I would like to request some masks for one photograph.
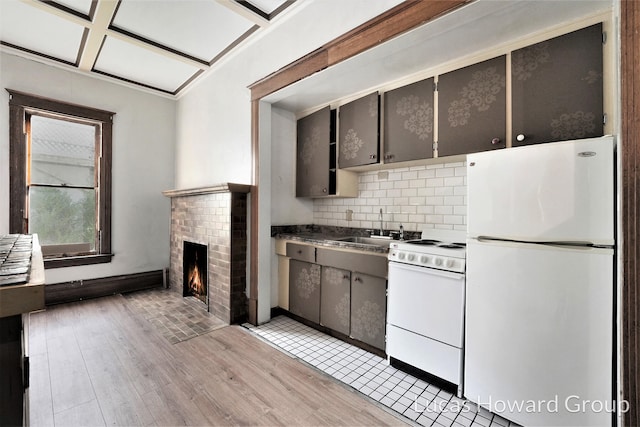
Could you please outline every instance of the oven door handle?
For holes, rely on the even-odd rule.
[[[389,264],[389,270],[394,269],[394,268],[407,270],[423,274],[428,274],[452,279],[456,279],[463,280],[465,276],[464,273],[459,273],[440,270],[427,267],[419,267],[396,262],[391,261]]]

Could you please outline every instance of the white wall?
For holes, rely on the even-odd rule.
[[[115,255],[111,263],[87,266],[46,270],[47,283],[54,283],[163,269],[169,264],[170,202],[160,192],[174,187],[175,113],[176,101],[98,79],[6,53],[0,53],[0,86],[62,101],[115,112],[113,129],[112,206],[112,250]],[[0,234],[8,233],[9,229],[9,128],[8,93],[2,89],[0,106],[0,166]]]
[[[239,52],[232,54],[221,63],[215,64],[206,76],[179,98],[177,110],[176,172],[175,186],[180,189],[198,187],[227,182],[251,184],[251,104],[248,86],[343,34],[401,2],[401,0],[348,0],[325,0],[298,2],[276,19],[278,23],[251,38]],[[270,263],[272,252],[271,245],[261,245],[258,250],[260,262],[259,269],[258,322],[269,321],[272,297]],[[259,236],[268,236],[272,221],[282,224],[298,212],[304,212],[304,220],[311,219],[312,206],[300,204],[290,212],[286,211],[289,200],[295,203],[294,198],[285,197],[278,200],[279,207],[274,210],[275,215],[268,223],[262,214],[257,232]],[[274,205],[272,199],[261,190],[260,211]],[[291,163],[285,161],[284,168],[290,170]],[[281,141],[274,140],[272,145],[277,146]],[[269,120],[262,113],[260,119]],[[335,12],[338,5],[341,13]],[[295,161],[292,153],[290,161]]]
[[[215,64],[205,77],[178,99],[177,121],[176,188],[190,188],[226,182],[251,184],[251,113],[249,85],[259,80],[401,2],[400,0],[348,0],[298,1],[275,20],[274,26],[259,31],[235,53],[220,63]],[[335,12],[339,5],[340,13]]]
[[[272,108],[272,130],[271,137],[273,142],[271,149],[271,220],[273,225],[306,224],[311,224],[314,220],[312,199],[295,197],[296,185],[296,116],[291,112],[282,109]]]

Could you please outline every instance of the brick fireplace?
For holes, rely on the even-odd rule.
[[[184,286],[184,251],[185,243],[202,245],[207,247],[206,275],[208,290],[204,300],[206,309],[217,317],[231,324],[246,321],[247,309],[246,287],[247,283],[247,195],[251,186],[226,183],[219,185],[194,189],[163,191],[164,195],[171,198],[171,227],[169,289],[183,296]]]

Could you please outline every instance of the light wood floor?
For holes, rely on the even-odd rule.
[[[353,390],[271,347],[240,326],[229,326],[177,344],[170,344],[150,323],[130,309],[124,296],[115,296],[58,306],[31,315],[30,342],[31,370],[30,403],[31,426],[169,425],[401,425],[405,423]]]

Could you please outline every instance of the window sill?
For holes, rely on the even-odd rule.
[[[67,267],[87,265],[106,263],[112,262],[110,261],[114,254],[101,254],[97,255],[93,255],[75,256],[55,258],[45,258],[44,263],[45,269],[49,269]]]

